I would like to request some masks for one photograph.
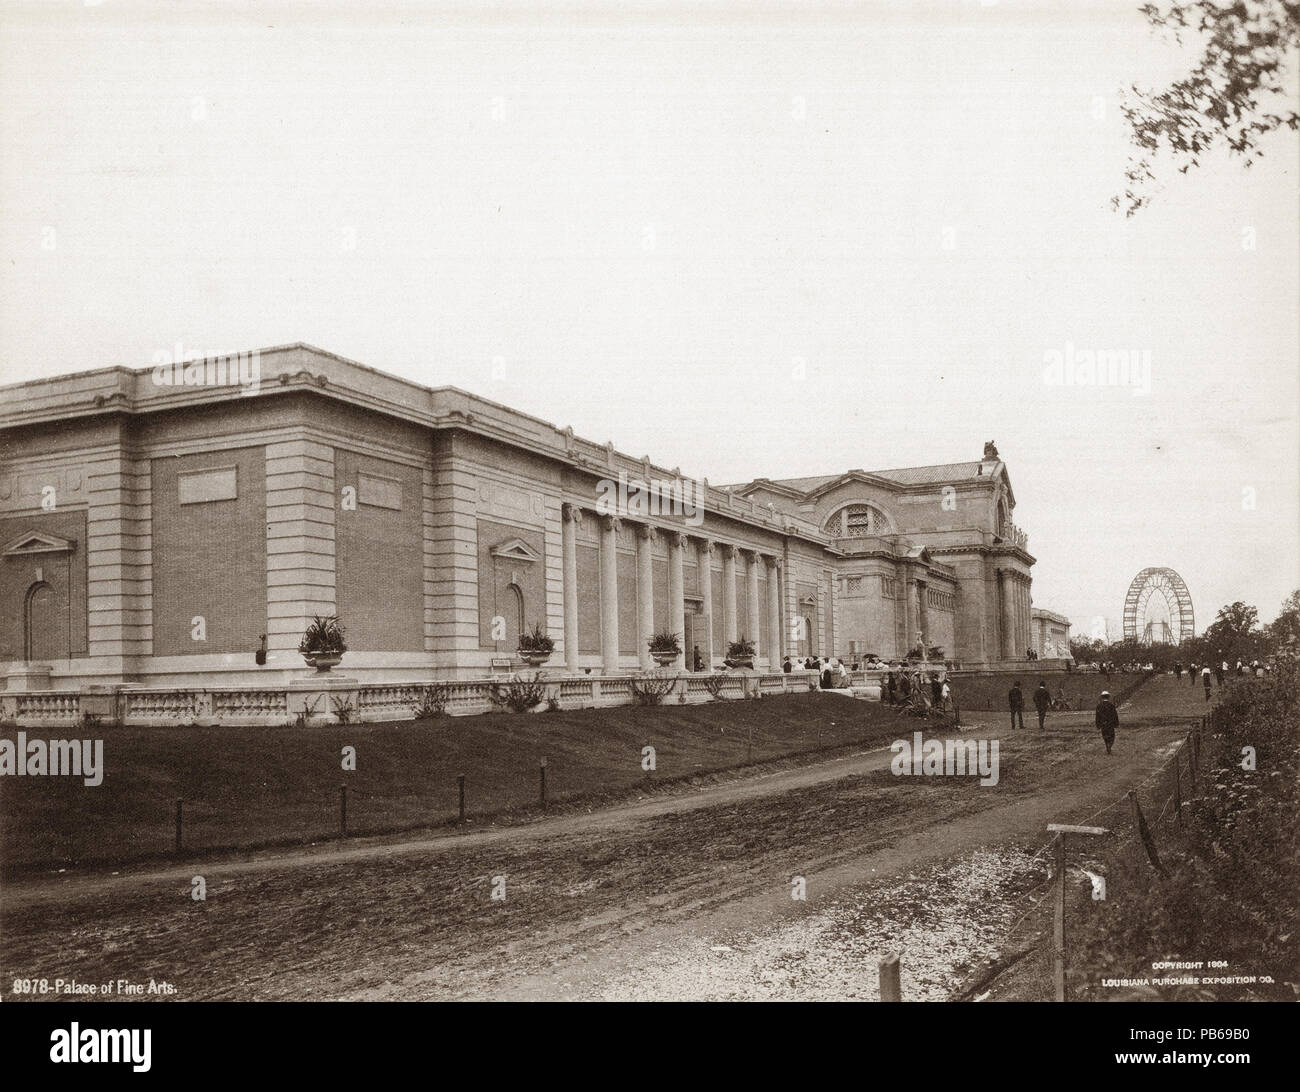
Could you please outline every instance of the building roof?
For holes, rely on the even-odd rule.
[[[932,484],[966,480],[981,477],[981,468],[984,464],[979,461],[963,462],[899,468],[866,472],[869,476],[886,479],[903,485]],[[803,494],[809,494],[845,477],[845,472],[832,474],[788,479],[758,479],[725,487],[734,490],[742,490],[757,486],[770,485],[781,487]]]

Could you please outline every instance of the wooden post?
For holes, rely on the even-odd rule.
[[[1065,922],[1066,865],[1065,860],[1065,839],[1063,834],[1058,834],[1055,841],[1056,885],[1053,950],[1054,1001],[1063,1003],[1066,999],[1066,945]]]
[[[540,781],[540,805],[543,810],[546,808],[546,781],[547,761],[544,756],[540,761],[539,767]]]
[[[1106,828],[1052,823],[1047,826],[1048,832],[1055,834],[1056,891],[1054,921],[1053,958],[1054,1000],[1060,1002],[1066,1001],[1066,943],[1065,910],[1066,878],[1065,836],[1071,834],[1099,837],[1110,833]]]
[[[459,822],[464,823],[466,817],[465,794],[465,775],[462,774],[457,777],[458,784],[459,804]]]
[[[1190,785],[1192,793],[1195,794],[1197,788],[1196,781],[1196,765],[1194,759],[1194,753],[1193,734],[1189,733],[1187,739],[1189,755],[1189,767]]]
[[[891,953],[878,962],[880,1002],[901,1002],[900,959],[898,953]]]
[[[1180,831],[1182,830],[1182,820],[1181,813],[1182,809],[1181,792],[1181,778],[1180,776],[1181,764],[1179,753],[1175,751],[1174,775],[1174,799],[1175,813],[1177,825]]]
[[[182,853],[183,837],[183,800],[177,797],[176,802],[175,833],[175,851],[178,855]]]
[[[346,838],[347,834],[347,788],[346,784],[340,784],[340,837]]]

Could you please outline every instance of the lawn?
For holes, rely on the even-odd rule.
[[[540,759],[546,758],[548,803],[625,794],[652,780],[675,780],[795,754],[908,736],[916,723],[874,703],[816,692],[686,706],[622,707],[527,714],[497,713],[427,721],[302,728],[163,727],[103,729],[105,777],[97,788],[70,777],[4,777],[0,782],[0,858],[6,871],[52,864],[126,860],[173,852],[177,798],[183,799],[185,849],[206,850],[320,840],[339,832],[340,785],[347,784],[349,835],[436,826],[455,820],[458,810],[457,775],[465,774],[468,817],[472,823],[538,805]],[[29,738],[69,738],[74,729],[26,730]],[[642,746],[655,747],[655,772],[642,770]],[[341,769],[345,746],[356,748],[356,771]],[[0,734],[14,739],[17,729],[4,727]]]

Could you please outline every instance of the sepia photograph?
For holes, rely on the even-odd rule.
[[[165,1002],[221,1002],[208,1025],[264,1035],[254,1002],[329,1003],[322,1028],[384,1028],[384,1002],[949,1002],[990,1030],[989,1006],[1068,1003],[1108,1029],[1086,1038],[1108,1068],[1250,1066],[1252,1020],[1300,997],[1300,9],[1293,0],[382,0],[1,0],[0,11],[0,997],[35,1065],[162,1073],[196,1063],[201,1019]]]

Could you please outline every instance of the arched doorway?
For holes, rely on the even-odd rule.
[[[67,659],[70,655],[65,634],[59,624],[59,614],[54,591],[51,585],[43,580],[31,585],[26,594],[24,606],[24,660],[37,661]]]

